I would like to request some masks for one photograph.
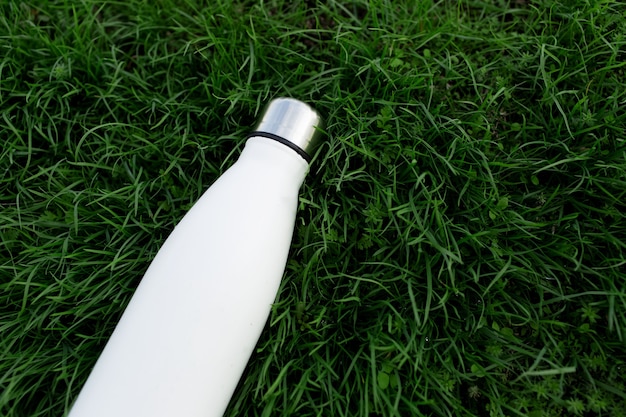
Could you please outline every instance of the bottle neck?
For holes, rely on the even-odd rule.
[[[272,133],[259,131],[255,131],[250,133],[247,137],[249,138],[256,137],[262,137],[274,140],[286,146],[294,151],[302,157],[307,163],[311,163],[311,157],[305,150],[294,143],[288,140],[281,136]]]
[[[255,165],[255,169],[260,170],[264,175],[273,173],[274,181],[278,182],[287,181],[294,184],[298,188],[301,186],[308,171],[309,165],[302,156],[291,148],[275,140],[265,137],[254,136],[248,139],[240,156],[240,160],[245,160]]]

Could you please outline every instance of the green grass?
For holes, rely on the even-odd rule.
[[[11,1],[0,5],[0,416],[62,416],[76,396],[149,263],[173,227],[212,182],[234,162],[263,105],[275,96],[291,96],[311,103],[327,120],[327,140],[317,153],[303,189],[290,260],[269,321],[226,415],[231,416],[494,416],[626,416],[626,3],[618,1],[325,1],[268,1],[230,2],[225,0]]]

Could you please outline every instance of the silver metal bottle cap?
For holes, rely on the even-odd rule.
[[[298,100],[290,98],[278,98],[271,101],[267,106],[255,131],[250,133],[247,137],[258,136],[262,136],[274,139],[290,147],[295,150],[304,158],[309,162],[315,147],[319,141],[321,134],[322,120],[316,111],[308,105]]]

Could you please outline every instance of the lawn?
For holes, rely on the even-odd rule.
[[[7,417],[62,416],[74,400],[148,265],[176,223],[202,194],[237,158],[264,105],[273,97],[290,96],[312,104],[326,119],[326,138],[315,156],[302,191],[290,258],[271,316],[227,412],[226,416],[626,416],[626,2],[597,0],[329,1],[74,0],[9,1],[0,4],[0,415]]]

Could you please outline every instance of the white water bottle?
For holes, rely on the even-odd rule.
[[[307,171],[310,151],[317,136],[320,118],[308,105],[294,99],[282,98],[270,102],[256,131],[250,134],[239,160],[209,188],[175,228],[153,260],[72,408],[68,417],[222,417],[265,324],[284,272],[295,222],[299,190]]]

